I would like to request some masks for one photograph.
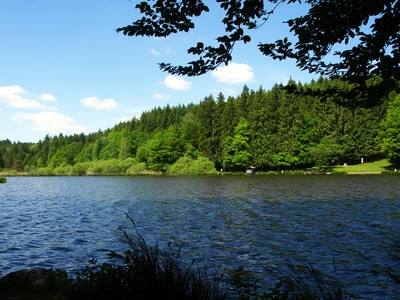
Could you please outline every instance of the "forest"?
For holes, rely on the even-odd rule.
[[[84,134],[46,136],[36,143],[15,142],[8,139],[0,142],[0,172],[23,173],[34,175],[88,175],[111,174],[181,174],[185,175],[216,174],[222,171],[241,172],[251,165],[258,171],[300,170],[305,168],[358,163],[362,157],[364,161],[372,161],[383,158],[398,160],[400,151],[399,132],[400,97],[394,92],[388,92],[383,98],[367,99],[374,105],[358,105],[357,93],[351,93],[352,85],[341,80],[321,78],[304,84],[291,80],[285,85],[277,84],[267,91],[261,87],[255,91],[244,86],[240,95],[236,97],[225,97],[222,93],[206,96],[196,104],[159,107],[142,113],[141,118],[133,118],[127,122],[122,122],[107,130]],[[380,79],[371,80],[372,85]],[[343,95],[352,95],[351,99]]]

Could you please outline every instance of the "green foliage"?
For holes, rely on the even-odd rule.
[[[235,129],[235,134],[233,137],[229,136],[225,139],[224,146],[224,156],[223,164],[224,168],[234,170],[241,169],[243,170],[251,164],[251,155],[249,151],[249,143],[248,143],[250,136],[249,123],[242,117]]]
[[[398,88],[397,82],[400,78],[399,66],[400,56],[398,30],[400,23],[398,0],[377,1],[361,0],[354,1],[342,0],[329,1],[317,0],[300,1],[296,0],[278,1],[274,0],[262,1],[242,1],[218,0],[212,7],[211,13],[220,18],[226,32],[215,38],[217,44],[213,46],[199,42],[188,49],[188,53],[198,58],[184,66],[174,66],[169,63],[161,63],[159,68],[172,74],[197,76],[213,70],[222,64],[227,65],[232,59],[232,53],[235,46],[240,43],[248,44],[251,40],[251,31],[267,26],[266,32],[268,32],[268,18],[285,4],[292,5],[303,5],[308,8],[308,12],[288,20],[282,20],[294,36],[293,40],[284,35],[274,42],[266,41],[257,45],[262,54],[277,60],[293,59],[300,69],[332,78],[341,77],[354,84],[355,88],[352,94],[334,86],[334,90],[347,94],[347,99],[355,102],[354,96],[360,94],[385,94],[393,88]],[[130,25],[116,29],[128,36],[149,36],[164,37],[180,32],[187,32],[195,28],[194,18],[210,11],[203,1],[192,0],[165,2],[155,1],[151,4],[143,1],[135,5],[141,16]],[[376,75],[383,79],[371,90],[369,81]],[[330,53],[333,57],[329,61]]]
[[[218,173],[215,168],[214,163],[209,160],[208,158],[204,157],[199,157],[191,164],[190,169],[190,174],[195,175],[209,175],[218,174]]]
[[[53,173],[58,176],[65,176],[71,174],[71,169],[73,168],[69,165],[65,165],[63,166],[59,166],[55,168],[54,167]]]
[[[310,154],[313,160],[318,167],[330,165],[334,165],[340,163],[339,159],[341,152],[341,147],[333,141],[329,139],[325,138],[323,138],[320,143],[316,145],[310,149]]]
[[[285,152],[279,152],[279,153],[273,156],[274,163],[278,166],[281,167],[288,167],[295,166],[297,165],[299,160],[298,157],[292,155]]]
[[[86,164],[87,168],[86,170],[88,174],[99,175],[103,174],[106,175],[114,175],[123,174],[127,173],[129,169],[138,164],[137,160],[133,158],[128,158],[124,160],[113,158],[115,159],[104,160],[100,160],[96,161]]]
[[[184,156],[180,158],[169,168],[167,173],[173,175],[209,175],[218,174],[215,168],[214,163],[209,160],[208,158],[204,157],[198,157],[197,159],[193,159],[188,156]]]
[[[44,167],[40,168],[37,168],[35,172],[34,171],[34,175],[39,176],[53,176],[54,174],[53,169],[49,167]]]
[[[89,165],[88,163],[79,163],[72,166],[72,168],[70,170],[70,175],[77,176],[82,176],[87,174],[87,172]]]
[[[395,161],[398,144],[396,133],[397,98],[391,93],[389,111],[385,98],[379,99],[380,105],[369,108],[341,106],[345,99],[337,95],[332,97],[320,93],[334,87],[349,91],[354,87],[346,82],[321,78],[306,85],[289,80],[290,91],[282,85],[275,85],[269,92],[260,87],[257,91],[249,90],[245,85],[239,97],[225,97],[219,92],[216,102],[212,96],[205,97],[200,103],[183,106],[156,108],[142,114],[141,118],[118,124],[111,129],[86,135],[58,136],[47,136],[37,143],[13,143],[8,140],[0,141],[0,168],[15,173],[26,172],[37,175],[157,174],[166,172],[183,156],[191,157],[190,168],[181,162],[169,173],[184,174],[209,174],[222,168],[242,172],[250,165],[256,167],[258,172],[276,171],[294,169],[306,169],[315,165],[350,164],[358,163],[362,157],[367,161],[373,161],[388,157]]]
[[[166,130],[162,132],[159,132],[152,138],[147,146],[147,165],[150,170],[160,171],[164,172],[168,170],[169,166],[179,159],[180,156],[182,156],[185,150],[180,134],[175,128],[171,126]]]
[[[7,181],[8,180],[4,177],[0,177],[0,183],[6,183]]]
[[[138,163],[136,163],[129,167],[126,172],[128,174],[134,175],[147,174],[147,171],[146,164],[142,162]]]
[[[167,173],[173,175],[190,175],[190,167],[193,163],[193,159],[191,157],[187,156],[184,156],[180,158],[169,168]]]
[[[400,162],[400,118],[399,120],[400,112],[400,94],[390,102],[388,107],[386,116],[381,125],[381,130],[379,134],[380,141],[382,150],[386,155],[390,159],[397,162]]]
[[[219,144],[218,136],[214,136],[215,119],[216,117],[214,113],[216,104],[212,96],[204,98],[199,104],[197,113],[199,121],[198,138],[199,150],[202,154],[204,156],[214,161],[215,155],[218,148]]]
[[[65,165],[72,165],[75,163],[78,156],[81,150],[79,144],[75,142],[72,143],[67,145],[58,150],[50,157],[51,165],[54,167]]]

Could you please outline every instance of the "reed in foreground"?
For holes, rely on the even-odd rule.
[[[66,284],[66,294],[68,299],[226,299],[227,292],[220,283],[220,278],[215,274],[209,274],[206,266],[197,266],[181,262],[177,257],[178,253],[170,249],[166,251],[162,250],[157,246],[149,246],[137,230],[134,221],[130,219],[136,231],[134,235],[130,235],[126,231],[121,229],[129,244],[129,249],[123,255],[113,252],[109,254],[110,262],[99,265],[95,259],[91,260],[84,270],[78,273],[76,278],[69,277],[65,271],[58,271],[62,279]]]
[[[252,273],[242,268],[231,270],[227,269],[223,274],[209,274],[207,266],[196,266],[193,261],[189,264],[179,260],[180,247],[177,251],[169,245],[168,250],[162,250],[157,246],[149,246],[138,231],[134,221],[128,216],[135,230],[133,236],[122,229],[121,230],[128,243],[129,249],[122,255],[115,252],[108,254],[110,261],[99,265],[95,259],[91,260],[84,270],[78,273],[75,278],[71,277],[64,271],[57,271],[66,288],[66,299],[217,299],[349,299],[349,295],[336,278],[329,278],[318,272],[310,266],[295,266],[288,263],[290,274],[282,275],[271,273],[276,280],[271,281],[269,286],[260,286],[258,279],[254,278]]]

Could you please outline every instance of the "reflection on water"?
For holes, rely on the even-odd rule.
[[[199,263],[205,261],[212,266],[245,267],[261,273],[265,266],[283,268],[286,258],[292,262],[311,263],[315,267],[343,279],[359,293],[367,294],[372,298],[388,298],[391,288],[397,288],[386,278],[370,270],[376,264],[382,265],[393,262],[387,251],[392,239],[399,236],[400,193],[398,188],[400,176],[224,176],[220,177],[66,177],[8,178],[8,183],[0,186],[0,276],[21,268],[45,267],[64,268],[71,271],[82,268],[88,260],[94,257],[101,259],[111,250],[124,251],[125,245],[118,227],[131,228],[129,220],[124,216],[126,212],[134,219],[140,232],[149,244],[166,245],[170,240],[179,245],[184,243],[183,254],[190,259],[196,258]],[[376,282],[388,286],[386,293]]]

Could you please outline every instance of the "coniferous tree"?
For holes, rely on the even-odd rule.
[[[217,147],[215,150],[215,159],[214,157],[215,164],[217,169],[221,169],[223,165],[223,137],[224,129],[223,116],[225,108],[225,99],[222,93],[219,93],[217,97],[217,102],[215,106],[214,117],[213,135],[217,145]]]
[[[214,161],[216,150],[219,144],[214,135],[214,124],[215,126],[214,117],[214,113],[216,104],[212,96],[204,97],[204,100],[200,102],[197,114],[199,121],[199,138],[198,136],[199,151],[206,157],[213,161]]]

